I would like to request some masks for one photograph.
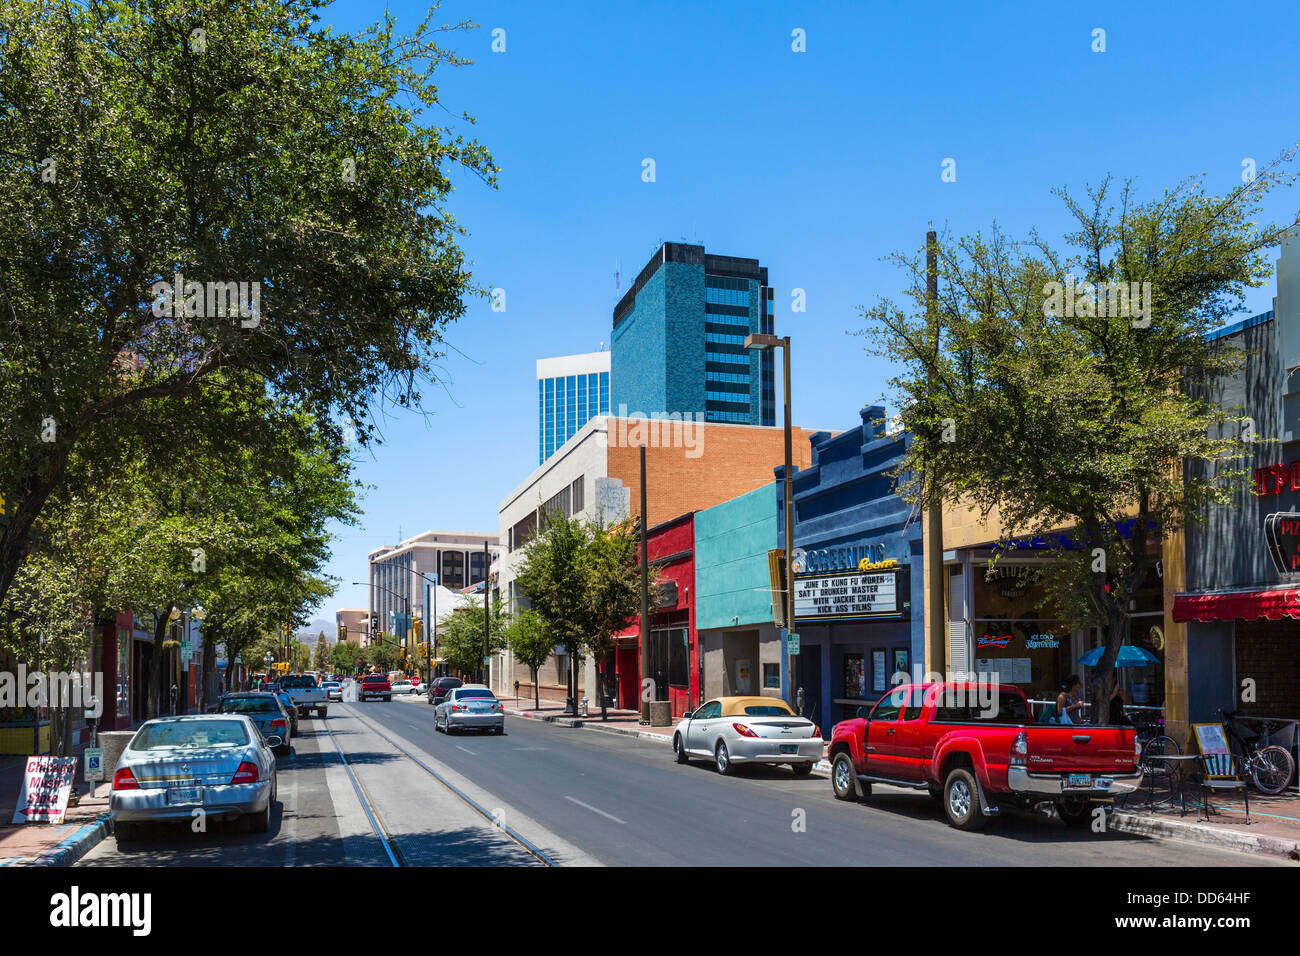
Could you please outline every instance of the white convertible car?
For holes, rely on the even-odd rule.
[[[707,702],[684,716],[674,730],[673,747],[678,763],[686,763],[693,757],[712,758],[720,774],[732,774],[736,765],[744,763],[789,764],[797,775],[808,775],[823,754],[823,743],[819,727],[811,721],[794,713],[788,704],[777,697],[722,697]]]

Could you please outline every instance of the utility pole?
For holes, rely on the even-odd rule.
[[[929,614],[927,641],[930,653],[927,669],[943,674],[947,672],[946,621],[944,594],[943,534],[942,503],[933,499],[927,509],[925,563],[927,597],[926,604]],[[937,234],[931,229],[926,237],[927,299],[927,327],[931,347],[937,362],[940,345],[940,336],[937,301]]]
[[[484,593],[484,649],[483,682],[490,685],[490,671],[488,662],[490,657],[490,620],[491,598],[489,586],[490,555],[488,541],[484,540],[484,577],[483,581]]]
[[[640,724],[649,725],[651,705],[645,691],[650,669],[648,569],[647,516],[647,482],[646,447],[643,443],[640,448],[640,512],[639,519],[640,541],[640,593],[641,605],[639,642],[640,640],[641,707]],[[656,698],[657,694],[652,694],[651,698]]]

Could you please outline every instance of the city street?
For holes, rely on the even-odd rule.
[[[307,720],[279,772],[279,802],[269,835],[253,835],[228,824],[201,835],[177,828],[158,831],[124,850],[108,838],[80,862],[86,866],[132,865],[393,866],[334,745],[338,741],[401,865],[539,865],[543,862],[448,788],[449,783],[558,865],[865,865],[1214,866],[1294,864],[1201,846],[1121,834],[1072,831],[1053,820],[1013,813],[994,820],[979,834],[951,829],[925,794],[880,791],[865,805],[836,802],[824,777],[794,778],[787,769],[750,768],[733,778],[721,778],[709,764],[675,765],[670,749],[658,743],[520,719],[508,719],[506,736],[445,735],[432,730],[432,709],[420,700],[333,705],[327,720]]]

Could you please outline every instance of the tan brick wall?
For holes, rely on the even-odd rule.
[[[689,511],[711,507],[773,482],[773,468],[784,462],[784,434],[782,428],[718,424],[690,424],[657,422],[659,447],[647,447],[647,499],[648,521],[651,526]],[[618,419],[610,418],[608,436],[608,475],[622,481],[631,491],[631,514],[640,513],[640,444],[636,421],[621,420],[624,424],[620,432]],[[792,455],[797,470],[811,465],[811,429],[795,428]],[[696,448],[684,448],[686,437]],[[692,429],[684,437],[682,427]],[[698,450],[698,457],[687,457]]]

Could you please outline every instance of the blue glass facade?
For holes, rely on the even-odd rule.
[[[610,372],[593,372],[591,373],[539,378],[539,443],[538,464],[542,464],[560,447],[577,433],[590,418],[610,414]]]
[[[743,343],[747,335],[759,332],[773,334],[772,289],[767,286],[767,271],[755,260],[707,254],[702,247],[667,242],[659,250],[615,309],[611,365],[618,390],[613,399],[615,410],[625,405],[628,412],[649,415],[683,413],[703,415],[705,420],[770,426],[775,424],[774,366],[771,352],[747,351]]]

